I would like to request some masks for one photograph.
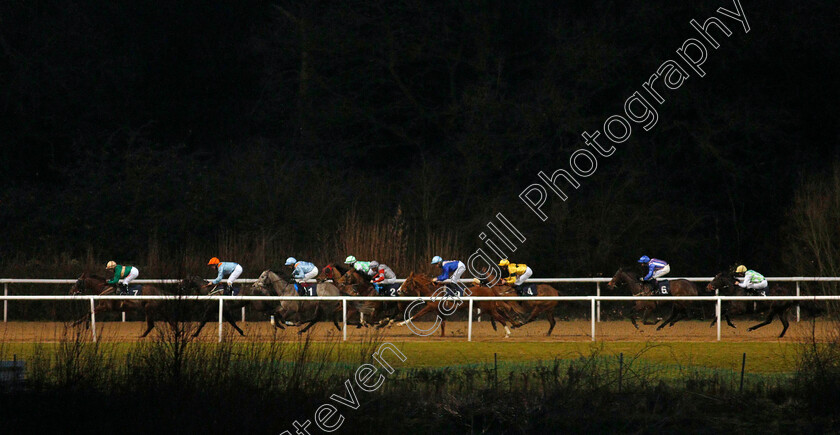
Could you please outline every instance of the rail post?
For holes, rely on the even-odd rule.
[[[3,315],[3,322],[6,323],[7,321],[8,301],[9,300],[4,300]],[[8,296],[8,283],[4,283],[4,296]]]
[[[95,317],[95,300],[92,298],[90,298],[91,318],[91,324],[92,338],[93,342],[97,342],[96,328]]]
[[[721,341],[721,321],[722,323],[721,314],[721,299],[718,295],[716,306],[716,319],[717,319],[716,323],[717,329],[717,341]]]
[[[343,336],[343,341],[347,341],[347,301],[346,299],[342,299],[342,306],[343,326],[342,330]]]
[[[222,341],[223,335],[223,305],[224,301],[223,301],[220,296],[219,301],[219,305],[218,328],[218,340],[221,344]]]
[[[796,308],[796,321],[799,322],[800,320],[800,307],[799,303],[797,303]],[[799,297],[800,295],[800,282],[796,280],[796,296]]]
[[[122,311],[121,316],[121,320],[123,323],[126,322],[126,312],[124,311]]]
[[[241,309],[241,320],[243,323],[246,322],[246,314],[245,307],[244,305]]]
[[[601,304],[600,300],[598,301],[597,302],[597,322],[601,322]],[[601,295],[601,291],[600,282],[596,282],[596,296],[600,297]]]
[[[473,310],[473,299],[469,299],[469,303],[468,324],[468,341],[471,341],[472,330]]]
[[[595,342],[595,328],[596,318],[595,320],[596,314],[596,302],[595,298],[592,298],[591,301],[591,340]]]

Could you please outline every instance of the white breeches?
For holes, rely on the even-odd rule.
[[[456,283],[456,282],[460,282],[460,279],[463,274],[466,270],[466,267],[465,267],[462,262],[457,269],[453,272],[450,278],[451,282]]]
[[[533,273],[530,267],[527,267],[525,272],[522,275],[518,276],[514,284],[516,286],[522,285],[527,279],[531,277]]]
[[[227,280],[227,282],[228,286],[232,288],[235,281],[242,273],[243,271],[241,265],[237,265],[235,269],[232,271]]]
[[[135,267],[132,267],[132,269],[129,273],[124,279],[123,277],[122,284],[127,285],[132,281],[137,278],[139,274],[139,270]]]
[[[749,289],[758,290],[764,289],[768,287],[768,283],[766,279],[760,282],[756,283],[754,283],[748,282],[741,286],[741,287]]]
[[[319,271],[317,267],[315,267],[309,272],[304,275],[303,278],[299,279],[298,282],[303,282],[311,279],[315,279],[318,275]]]
[[[670,271],[670,265],[666,265],[665,267],[657,271],[656,270],[652,276],[652,279],[657,279],[669,273]]]

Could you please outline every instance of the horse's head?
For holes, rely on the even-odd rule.
[[[87,289],[85,281],[87,278],[87,274],[83,273],[76,281],[71,287],[69,293],[71,295],[77,295],[82,293],[86,291]]]
[[[735,281],[731,273],[727,272],[721,272],[716,275],[710,283],[706,286],[706,290],[710,292],[715,292],[722,293],[729,292],[734,290],[734,285]]]
[[[183,279],[178,283],[178,289],[181,294],[192,294],[200,292],[201,288],[204,284],[204,279],[198,276],[190,276]]]
[[[627,279],[628,274],[623,268],[619,268],[611,279],[607,285],[609,289],[615,289],[619,284],[623,284]]]

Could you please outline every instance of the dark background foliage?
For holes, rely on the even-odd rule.
[[[820,1],[742,2],[752,30],[747,34],[731,19],[733,34],[708,54],[705,79],[693,76],[658,107],[659,123],[649,133],[638,129],[565,203],[553,199],[548,222],[540,223],[516,196],[542,172],[567,167],[569,154],[583,145],[579,133],[599,129],[606,118],[622,111],[622,104],[688,37],[697,37],[688,20],[704,20],[730,1],[433,2],[410,0],[376,3],[353,1],[4,2],[0,7],[0,245],[7,274],[11,264],[40,259],[30,273],[48,264],[86,256],[93,264],[112,258],[146,266],[153,262],[194,263],[216,254],[244,262],[247,252],[269,249],[245,269],[273,266],[288,255],[333,262],[350,253],[403,265],[403,274],[435,252],[446,257],[465,256],[479,245],[478,232],[498,212],[504,212],[529,238],[512,260],[531,264],[539,276],[608,274],[644,253],[671,261],[674,275],[708,275],[739,260],[771,276],[801,271],[788,254],[800,227],[790,218],[800,186],[829,175],[838,158],[838,4]],[[348,235],[378,225],[400,226],[406,259],[386,258],[385,251],[357,249],[347,243]]]

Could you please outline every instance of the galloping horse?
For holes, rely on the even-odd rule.
[[[94,307],[94,313],[131,311],[143,313],[148,327],[140,337],[145,338],[154,327],[155,317],[161,315],[162,300],[99,300]],[[114,286],[106,284],[106,279],[99,276],[88,274],[84,272],[71,287],[69,293],[71,295],[77,295],[89,292],[100,295],[114,295],[116,290]],[[143,285],[141,295],[165,295],[162,291],[156,287],[149,285]],[[76,321],[71,325],[76,326],[82,323],[90,321],[90,315],[88,314]]]
[[[514,327],[520,327],[536,319],[540,314],[544,313],[550,325],[546,335],[550,336],[555,326],[554,311],[559,302],[555,300],[531,300],[527,297],[522,297],[518,304],[529,314],[525,321]],[[515,290],[512,286],[502,283],[501,279],[496,284],[490,287],[504,296],[518,296]],[[560,296],[558,290],[551,286],[546,284],[536,284],[537,296]],[[489,281],[496,281],[496,278],[491,273],[486,280],[481,281],[486,284]]]
[[[275,327],[285,329],[283,325],[286,319],[291,319],[291,316],[296,315],[298,320],[297,325],[307,324],[304,328],[298,331],[299,335],[306,332],[318,321],[322,319],[332,320],[336,328],[340,331],[338,319],[341,315],[341,301],[288,300],[283,300],[275,311],[276,318]],[[266,270],[260,276],[252,287],[261,291],[274,293],[279,296],[298,296],[293,284],[285,280],[271,270]],[[338,296],[340,293],[337,287],[331,283],[322,282],[317,284],[316,294],[320,296]]]
[[[651,295],[650,289],[641,283],[636,273],[620,268],[616,273],[608,284],[609,288],[613,289],[620,285],[626,286],[633,296],[646,295]],[[688,308],[693,302],[682,300],[677,301],[671,301],[672,307],[670,315],[657,327],[657,331],[663,328],[666,324],[672,326],[680,320],[689,317]],[[672,296],[698,296],[698,287],[686,279],[672,279],[670,286],[670,291]],[[640,300],[635,303],[634,311],[629,316],[634,326],[637,330],[636,313],[643,310],[643,324],[648,325],[656,324],[656,322],[648,322],[647,318],[650,312],[657,306],[657,303],[662,301],[648,301]]]
[[[433,296],[443,284],[434,282],[429,277],[412,272],[398,289],[399,296]],[[487,313],[496,321],[502,324],[506,332],[505,338],[510,337],[510,330],[506,322],[511,320],[506,313],[511,312],[517,312],[516,308],[504,301],[477,301],[478,308]],[[425,301],[425,306],[416,314],[397,324],[401,326],[432,311],[436,311],[440,303],[448,298],[438,294],[440,299],[436,301]],[[493,289],[482,286],[473,286],[469,288],[472,296],[482,297],[502,296]],[[445,318],[441,317],[441,337],[445,337]],[[462,303],[457,307],[458,311],[469,306],[467,303]]]
[[[752,331],[772,323],[775,316],[778,316],[783,325],[783,329],[778,338],[783,338],[789,326],[789,322],[787,318],[789,310],[796,305],[796,301],[775,300],[771,301],[758,301],[759,304],[769,308],[766,320],[747,329]],[[739,286],[737,286],[731,272],[722,272],[717,274],[711,282],[707,285],[706,289],[711,292],[718,291],[720,295],[731,296],[748,296],[747,292]],[[746,312],[746,304],[741,301],[733,301],[728,303],[726,308],[722,310],[722,316],[726,319],[727,323],[730,327],[735,328],[735,326],[731,321],[729,315],[736,315]],[[788,288],[775,284],[765,289],[767,296],[790,296],[792,293]],[[715,318],[711,325],[713,326],[717,319]]]
[[[238,310],[245,306],[250,305],[252,309],[265,313],[270,313],[276,308],[277,304],[267,301],[226,301],[223,305],[223,319],[231,325],[241,336],[245,335],[241,328],[237,325],[234,313]],[[178,288],[185,294],[198,294],[207,295],[215,292],[217,286],[208,287],[204,285],[204,279],[197,277],[191,277],[181,281]],[[216,303],[214,302],[207,306],[199,326],[192,336],[193,338],[198,336],[207,322],[215,319],[216,308]],[[269,294],[261,289],[255,289],[252,287],[242,287],[239,296],[268,296]]]
[[[370,322],[365,322],[362,316],[360,325],[375,324],[379,328],[389,325],[400,318],[408,303],[402,302],[390,302],[375,300],[377,301],[367,301],[361,304],[358,311],[370,317]],[[341,292],[352,296],[379,296],[369,279],[354,269],[350,269],[340,277],[337,282],[338,287]]]

